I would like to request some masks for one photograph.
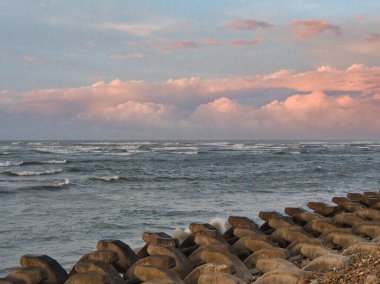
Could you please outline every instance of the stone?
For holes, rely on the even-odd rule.
[[[176,272],[183,280],[189,272],[193,269],[192,265],[190,262],[183,253],[182,251],[176,248],[172,247],[168,247],[159,245],[158,245],[153,244],[149,245],[147,250],[150,256],[151,255],[163,255],[171,257],[175,260],[176,266],[170,269],[170,271]]]
[[[248,250],[252,252],[257,251],[261,249],[268,249],[273,248],[273,245],[268,242],[263,240],[259,240],[253,239],[249,237],[242,237],[244,238],[240,238],[232,247],[236,250],[248,249]]]
[[[320,218],[322,219],[314,219],[309,221],[304,227],[306,230],[315,232],[322,233],[333,230],[337,229],[337,227],[336,225],[332,223],[330,219]]]
[[[371,219],[371,220],[380,219],[380,210],[364,208],[363,209],[359,209],[355,211],[355,215],[356,214],[361,217]]]
[[[104,240],[99,240],[97,243],[97,249],[100,250],[110,250],[115,251],[118,255],[119,260],[115,262],[115,267],[116,267],[118,271],[123,273],[127,271],[129,267],[131,267],[137,260],[138,259],[136,254],[128,245],[123,242],[119,240],[106,239]]]
[[[356,201],[360,201],[364,199],[364,196],[362,194],[358,193],[349,193],[347,194],[347,198],[349,198],[351,200]]]
[[[254,252],[247,257],[244,261],[243,263],[250,269],[255,267],[256,266],[256,262],[260,259],[272,259],[277,258],[282,259],[286,259],[288,256],[287,250],[279,248],[273,248],[269,249],[264,249]]]
[[[336,233],[333,235],[332,242],[333,243],[342,247],[345,248],[355,245],[359,243],[366,242],[366,240],[358,236],[353,235],[345,233]]]
[[[224,244],[218,244],[214,245],[207,245],[198,247],[188,258],[188,259],[194,267],[198,266],[205,263],[201,256],[202,251],[207,250],[213,250],[222,251],[220,252],[228,251],[232,253],[235,253],[235,251],[231,246]]]
[[[305,280],[308,277],[304,276],[301,272],[295,270],[289,271],[278,270],[274,270],[266,273],[257,279],[254,283],[257,284],[302,284],[306,283]]]
[[[341,210],[339,206],[330,206],[325,203],[321,202],[308,202],[307,206],[314,211],[319,214],[326,217],[332,216],[334,215]]]
[[[363,205],[359,203],[351,201],[346,201],[348,202],[344,202],[341,204],[340,205],[343,209],[347,211],[354,212],[361,209],[365,209],[366,207]]]
[[[164,232],[159,232],[145,231],[142,236],[142,239],[148,244],[149,244],[153,241],[160,238],[164,238],[171,239],[172,237]]]
[[[333,197],[332,199],[332,203],[333,202],[338,205],[340,205],[346,202],[351,202],[352,200],[345,197]]]
[[[301,242],[293,242],[287,249],[288,253],[293,256],[301,254],[302,255],[310,259],[314,259],[322,255],[334,253],[334,251],[324,246],[320,245],[313,244]]]
[[[180,248],[182,250],[186,248],[192,247],[197,244],[194,242],[195,236],[196,233],[192,233],[181,243]]]
[[[269,237],[265,234],[262,232],[258,230],[254,230],[245,228],[236,228],[233,230],[233,234],[239,238],[248,237],[252,238],[250,239],[265,240],[269,241]]]
[[[342,253],[342,255],[350,255],[365,252],[376,252],[380,251],[380,244],[375,243],[363,242],[349,247],[345,249]]]
[[[350,257],[337,254],[326,254],[316,258],[308,264],[302,268],[304,269],[302,270],[308,271],[312,271],[325,272],[333,270],[342,268],[350,264],[352,261]]]
[[[66,284],[109,284],[111,283],[107,275],[101,275],[94,272],[87,272],[83,273],[80,273],[72,275],[65,283]]]
[[[298,207],[286,207],[284,210],[284,212],[288,215],[292,217],[298,214],[302,213],[307,212],[304,208]]]
[[[194,241],[197,245],[202,246],[202,245],[221,244],[227,244],[226,240],[222,237],[218,231],[214,230],[203,230],[195,233]]]
[[[137,264],[138,265],[144,265],[153,266],[161,269],[165,269],[168,270],[172,268],[176,265],[174,258],[164,255],[153,255],[140,259],[131,266],[126,273],[126,277],[129,279],[133,279],[136,278],[134,270]]]
[[[323,216],[317,213],[313,212],[302,212],[297,214],[293,216],[292,215],[293,220],[297,223],[301,223],[303,224],[315,219],[319,219],[324,218]]]
[[[145,245],[139,250],[138,250],[137,254],[137,258],[139,259],[144,258],[150,255],[147,253],[147,249],[148,245],[147,244]]]
[[[380,222],[363,222],[358,224],[353,227],[353,232],[356,234],[361,234],[369,237],[373,239],[379,237],[380,237]]]
[[[36,284],[48,279],[48,276],[47,271],[39,267],[31,266],[27,266],[29,267],[23,267],[16,270],[10,272],[7,277],[18,280],[23,281],[27,284]]]
[[[102,276],[106,276],[110,284],[124,284],[124,282],[120,275],[112,265],[99,261],[90,260],[86,261],[78,262],[74,267],[75,274],[87,273],[88,272],[93,272],[97,274]]]
[[[199,231],[210,230],[212,230],[217,231],[215,227],[207,223],[202,223],[194,222],[189,224],[189,230],[193,233],[195,233]]]
[[[33,266],[38,267],[46,271],[49,277],[43,283],[50,284],[56,284],[63,283],[68,279],[68,274],[57,261],[50,257],[46,255],[25,255],[20,258],[20,265],[23,267]]]
[[[185,283],[188,284],[198,283],[198,280],[201,274],[212,273],[225,273],[232,274],[236,271],[232,265],[216,263],[207,263],[197,267],[190,273],[187,276],[184,280]]]
[[[278,270],[293,271],[300,271],[300,269],[294,264],[284,259],[279,258],[275,258],[269,259],[264,258],[262,259],[258,259],[256,262],[256,269],[263,273],[266,273],[270,271]]]
[[[352,227],[365,221],[365,220],[354,213],[343,212],[334,216],[333,219],[335,223],[348,225]]]
[[[199,278],[197,284],[244,284],[248,282],[243,281],[240,279],[230,274],[224,273],[208,273],[206,274],[201,274]]]
[[[235,276],[245,281],[246,281],[250,280],[251,276],[251,275],[248,269],[241,261],[237,256],[227,251],[207,250],[205,250],[201,252],[201,257],[205,263],[219,263],[223,264],[232,265],[236,271]]]
[[[149,281],[161,281],[162,283],[173,284],[182,284],[184,283],[177,273],[173,272],[173,271],[161,269],[153,266],[145,265],[136,265],[135,270],[135,274],[138,279],[144,282]]]
[[[302,227],[298,226],[288,226],[290,227],[285,227],[278,229],[277,229],[271,234],[271,238],[276,241],[285,240],[290,243],[294,242],[295,241],[306,241],[312,239],[312,236],[309,235],[305,232],[304,232]]]
[[[293,225],[294,225],[294,222],[290,223],[287,221],[283,219],[277,218],[272,218],[268,220],[268,224],[271,228],[276,229],[282,228],[283,227],[287,227]]]
[[[255,222],[247,217],[237,216],[229,216],[228,221],[228,222],[232,227],[233,228],[247,228],[254,229],[258,230],[259,227],[258,226]]]

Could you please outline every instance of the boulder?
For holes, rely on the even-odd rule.
[[[349,201],[345,202],[344,202],[341,204],[340,205],[342,208],[343,209],[347,211],[354,212],[361,209],[363,209],[367,208],[363,205],[357,202]]]
[[[205,263],[201,256],[202,251],[209,250],[213,250],[222,251],[220,252],[228,251],[232,253],[235,253],[235,251],[231,246],[224,244],[217,244],[215,245],[211,245],[201,246],[196,249],[188,258],[188,259],[194,267],[198,266]]]
[[[306,224],[304,228],[309,231],[314,232],[322,233],[333,230],[337,229],[337,226],[331,222],[331,219],[319,218],[321,219],[315,219],[311,220]]]
[[[162,232],[154,232],[146,231],[148,232],[144,232],[142,237],[146,244],[156,244],[161,245],[170,246],[178,248],[180,246],[179,241],[178,239],[174,238],[173,238],[167,234]]]
[[[99,261],[87,260],[89,261],[85,261],[79,262],[74,266],[75,274],[87,273],[88,272],[93,272],[99,275],[107,277],[108,280],[110,284],[124,284],[124,282],[120,275],[112,265]]]
[[[20,266],[25,267],[33,266],[38,267],[46,271],[48,276],[44,283],[49,284],[56,284],[63,283],[68,279],[68,274],[57,261],[50,257],[46,255],[25,255],[20,258]]]
[[[199,231],[210,230],[212,230],[217,231],[215,227],[207,223],[202,223],[194,222],[189,224],[189,230],[193,233],[195,233]]]
[[[346,256],[359,253],[366,252],[371,252],[369,253],[375,252],[379,252],[380,250],[380,244],[375,243],[363,242],[349,247],[342,252],[342,255],[346,255]]]
[[[197,245],[201,246],[203,245],[222,244],[227,244],[226,240],[222,237],[218,231],[214,230],[203,230],[201,231],[197,231],[195,234],[194,241]]]
[[[104,240],[99,240],[97,243],[97,249],[100,250],[109,250],[114,251],[116,252],[118,256],[118,260],[114,264],[118,271],[123,273],[127,271],[129,267],[131,267],[137,260],[138,259],[136,254],[128,245],[123,242],[119,240],[106,239]]]
[[[162,255],[171,257],[175,260],[176,266],[170,269],[170,270],[177,273],[183,280],[189,272],[193,269],[192,265],[190,262],[183,253],[182,251],[176,248],[172,247],[168,247],[160,245],[150,244],[152,245],[149,245],[147,250],[150,256],[151,255]]]
[[[330,254],[334,253],[334,251],[324,246],[320,245],[313,244],[301,242],[293,242],[287,249],[288,253],[293,256],[301,254],[302,255],[310,259],[314,259],[321,256],[326,254]]]
[[[340,205],[346,202],[352,202],[352,200],[345,197],[333,197],[332,200],[332,202],[338,205]]]
[[[48,275],[45,269],[40,268],[40,267],[29,266],[27,267],[23,267],[13,271],[9,273],[7,277],[12,279],[16,279],[20,281],[23,281],[28,284],[35,284],[39,283],[48,279]]]
[[[257,279],[254,283],[257,284],[302,284],[306,283],[305,280],[308,277],[296,270],[287,271],[281,270],[275,270],[266,273]]]
[[[261,259],[275,259],[273,258],[280,259],[286,259],[288,256],[287,250],[279,248],[272,248],[270,249],[264,249],[254,252],[247,257],[244,261],[243,263],[250,269],[255,267],[258,260]]]
[[[380,210],[364,208],[363,209],[359,209],[355,211],[356,212],[354,213],[363,218],[367,218],[372,220],[379,219],[380,219]]]
[[[153,266],[161,269],[165,269],[168,270],[172,268],[176,265],[174,258],[164,255],[153,255],[140,259],[131,266],[126,273],[127,280],[128,279],[132,279],[136,278],[136,276],[134,270],[137,265],[144,265]]]
[[[345,256],[337,254],[326,254],[316,258],[308,264],[302,268],[304,269],[302,270],[308,271],[312,271],[325,272],[333,270],[342,268],[350,264],[352,261],[350,257]]]
[[[242,237],[244,238],[240,238],[232,247],[236,250],[239,250],[246,249],[250,251],[251,252],[257,251],[263,249],[268,249],[273,248],[273,245],[268,242],[263,240],[259,240],[253,239],[249,237]]]
[[[136,265],[135,269],[135,274],[138,279],[144,282],[149,281],[156,281],[151,283],[158,283],[160,280],[160,283],[175,284],[182,284],[184,283],[182,279],[180,278],[178,274],[172,271],[158,268],[153,266],[143,265]]]
[[[235,276],[245,281],[247,281],[251,279],[251,275],[248,269],[241,261],[237,256],[227,251],[209,250],[205,250],[201,252],[201,257],[205,263],[219,263],[233,266],[235,271],[236,271]]]
[[[207,263],[197,267],[190,273],[187,276],[184,280],[185,283],[188,284],[198,283],[198,280],[201,274],[214,273],[224,273],[233,274],[235,271],[233,265],[224,264],[216,263]]]
[[[0,284],[28,284],[25,281],[21,280],[14,279],[7,277],[3,277],[5,278],[0,278]]]
[[[338,206],[330,206],[325,203],[321,202],[308,202],[307,206],[314,211],[319,214],[326,217],[332,216],[334,215],[342,209]]]
[[[352,227],[365,221],[366,220],[360,217],[357,214],[353,213],[343,212],[338,214],[333,217],[334,222],[340,224],[344,224]]]
[[[284,259],[278,258],[267,258],[269,259],[263,258],[265,259],[258,259],[256,262],[256,269],[263,273],[265,273],[276,270],[291,271],[300,271],[300,269],[294,264]]]
[[[304,232],[302,227],[298,226],[288,226],[290,227],[285,227],[278,229],[277,229],[271,234],[271,238],[275,241],[278,241],[285,240],[290,243],[294,242],[295,241],[306,241],[312,239],[312,236],[309,235],[305,232]]]
[[[239,238],[248,237],[252,238],[250,239],[264,240],[268,241],[269,239],[269,237],[265,234],[262,232],[258,230],[254,230],[245,228],[236,228],[233,230],[233,234]]]
[[[363,222],[358,224],[353,227],[353,231],[355,234],[359,234],[367,236],[373,239],[379,237],[380,237],[380,222]]]
[[[111,283],[107,275],[101,275],[95,272],[88,272],[84,273],[80,273],[72,275],[65,283],[66,284],[109,284]]]
[[[292,217],[298,214],[307,212],[304,208],[298,207],[286,207],[284,210],[284,212],[288,215]]]
[[[240,279],[230,274],[224,273],[209,273],[205,274],[201,274],[199,278],[197,283],[200,284],[246,284],[247,282]]]
[[[258,230],[259,227],[258,226],[255,222],[247,217],[237,216],[229,216],[228,221],[228,222],[232,227],[233,228],[246,228],[256,230],[254,229]]]

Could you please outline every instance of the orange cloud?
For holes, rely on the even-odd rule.
[[[260,29],[268,29],[273,27],[274,26],[270,24],[262,21],[258,21],[253,19],[237,19],[229,22],[226,26],[229,29],[247,31],[254,31]]]
[[[117,79],[110,82],[98,82],[89,86],[67,89],[51,89],[37,90],[16,94],[6,91],[0,92],[0,106],[2,113],[21,114],[29,114],[52,117],[59,116],[71,121],[84,121],[95,124],[106,123],[121,129],[135,129],[158,131],[164,130],[173,134],[183,131],[195,137],[200,133],[236,137],[266,137],[271,138],[288,137],[351,137],[363,135],[379,137],[380,129],[380,67],[369,67],[362,65],[354,65],[344,70],[323,66],[315,70],[299,73],[288,70],[281,70],[275,73],[246,77],[219,78],[206,80],[196,77],[171,80],[161,83],[149,83],[142,81],[131,81],[125,82]],[[266,89],[286,89],[292,92],[286,97],[272,97],[263,104],[247,103],[247,98],[254,99],[256,95],[265,94]]]
[[[340,36],[342,32],[341,28],[339,26],[331,24],[326,20],[311,19],[309,20],[300,20],[294,21],[291,23],[291,27],[294,34],[298,37],[303,38],[307,38],[312,37],[318,35],[327,31],[331,31],[335,36]]]

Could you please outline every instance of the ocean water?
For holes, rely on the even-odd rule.
[[[244,215],[260,222],[257,217],[260,210],[282,210],[287,206],[303,206],[310,200],[329,202],[332,196],[341,196],[351,191],[373,190],[380,188],[380,141],[343,141],[337,142],[313,141],[153,141],[3,141],[0,145],[0,275],[5,275],[9,268],[17,266],[20,255],[29,253],[49,255],[69,269],[82,255],[95,249],[97,239],[114,238],[122,240],[134,248],[142,247],[141,235],[145,230],[162,231],[170,233],[177,228],[186,228],[191,221],[208,222],[216,217],[224,220],[230,215]]]

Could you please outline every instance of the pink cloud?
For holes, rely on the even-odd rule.
[[[198,47],[198,43],[194,41],[188,40],[177,40],[179,41],[175,41],[171,44],[173,49],[197,49]]]
[[[262,41],[260,39],[244,40],[239,39],[235,40],[232,40],[231,43],[232,45],[237,47],[250,46],[260,44]]]
[[[292,21],[291,26],[292,30],[295,35],[301,38],[307,38],[311,37],[316,36],[327,31],[333,32],[332,33],[336,36],[340,36],[342,32],[341,28],[339,26],[331,24],[326,20],[310,19],[308,20],[302,20]]]
[[[253,19],[237,19],[229,22],[226,26],[229,29],[247,31],[254,31],[260,29],[268,29],[273,27],[274,26],[270,24],[262,21],[258,21]]]
[[[371,43],[380,42],[380,34],[376,33],[374,33],[370,34],[370,35],[366,37],[366,40]]]
[[[29,113],[41,117],[50,117],[59,116],[71,121],[83,121],[97,125],[107,124],[120,129],[140,129],[160,132],[164,130],[168,133],[185,133],[198,137],[199,133],[228,136],[265,137],[273,138],[291,135],[301,137],[351,137],[357,135],[379,136],[380,128],[380,67],[369,67],[362,65],[354,65],[342,70],[326,66],[311,71],[298,73],[288,70],[283,70],[273,73],[247,77],[216,78],[207,80],[195,77],[171,80],[161,83],[149,83],[142,81],[122,81],[117,79],[110,82],[98,82],[92,85],[76,88],[35,90],[17,94],[7,91],[0,92],[0,107],[3,113],[20,114],[25,115]],[[246,104],[242,98],[254,98],[255,94],[265,91],[267,89],[283,89],[294,90],[285,98],[272,98],[262,105]]]

